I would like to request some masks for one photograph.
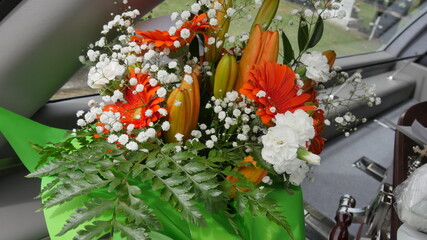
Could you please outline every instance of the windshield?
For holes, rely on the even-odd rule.
[[[313,50],[322,51],[333,49],[337,53],[337,57],[342,57],[379,51],[398,33],[409,26],[421,14],[426,12],[427,3],[423,0],[341,0],[340,10],[333,10],[322,13],[324,18],[328,18],[324,23],[324,32],[321,40]],[[294,15],[304,7],[311,6],[315,12],[315,5],[327,2],[327,1],[318,2],[302,0],[281,0],[276,16],[271,27],[284,30],[293,46],[297,46],[298,17]],[[230,27],[229,34],[239,38],[247,35],[257,11],[257,6],[262,0],[234,0],[235,5],[245,6],[245,11],[237,11]],[[90,89],[86,83],[86,77],[87,71],[81,70],[74,75],[69,82],[60,89],[51,99],[58,99],[97,93],[94,89]],[[165,0],[144,17],[156,18],[185,10],[190,10],[194,0]],[[310,11],[303,14],[310,15]]]

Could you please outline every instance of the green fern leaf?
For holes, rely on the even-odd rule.
[[[159,221],[150,209],[145,205],[141,202],[138,204],[133,206],[129,206],[129,205],[123,202],[119,202],[117,209],[120,212],[125,216],[127,216],[127,220],[134,223],[139,226],[141,225],[144,226],[148,226],[148,227],[153,229],[160,230],[161,229],[161,225]]]
[[[101,215],[104,212],[110,209],[113,209],[113,202],[111,201],[102,200],[98,199],[96,199],[92,202],[84,202],[85,208],[82,208],[76,209],[76,213],[73,213],[70,217],[66,222],[66,223],[61,230],[57,235],[57,236],[61,236],[65,234],[67,232],[72,229],[74,229],[85,222],[90,220]]]
[[[84,230],[77,231],[78,235],[74,237],[74,240],[90,240],[97,239],[109,232],[112,226],[111,225],[111,221],[96,221],[91,225],[86,225]]]
[[[62,171],[62,167],[60,163],[56,162],[51,162],[49,163],[44,165],[33,172],[27,175],[26,177],[31,178],[38,177],[51,176],[56,174]]]
[[[122,237],[126,237],[129,240],[142,240],[149,239],[149,237],[145,229],[143,228],[138,228],[130,227],[126,224],[124,225],[118,221],[115,221],[114,224],[115,231],[120,231]]]

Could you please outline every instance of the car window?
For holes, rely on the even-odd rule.
[[[336,52],[338,57],[342,57],[378,51],[398,33],[409,24],[421,13],[426,12],[427,3],[423,0],[338,0],[340,9],[335,11],[333,6],[330,11],[321,13],[326,18],[336,16],[325,21],[323,37],[313,50],[322,51],[332,49]],[[284,30],[294,48],[297,48],[298,18],[295,13],[304,9],[310,10],[303,13],[308,16],[315,11],[315,5],[326,1],[318,2],[302,0],[281,0],[277,14],[271,27]],[[246,11],[242,12],[237,9],[230,26],[229,34],[240,37],[248,33],[257,11],[257,5],[262,0],[235,0],[234,4],[245,7]],[[76,73],[51,99],[58,99],[97,93],[88,87],[86,83],[87,70],[83,69]],[[191,10],[191,6],[196,0],[165,0],[144,17],[155,18],[186,10]]]

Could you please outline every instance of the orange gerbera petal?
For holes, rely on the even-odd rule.
[[[250,72],[249,75],[249,79],[242,87],[239,92],[255,102],[258,107],[257,114],[260,116],[263,123],[267,124],[274,118],[277,113],[284,113],[288,111],[294,112],[295,110],[300,109],[307,111],[316,109],[316,106],[305,106],[305,104],[310,98],[310,94],[299,94],[298,92],[299,88],[295,81],[295,74],[292,69],[285,65],[281,65],[274,62],[265,62],[267,63],[256,64]]]
[[[163,117],[158,111],[161,107],[158,105],[164,101],[164,99],[156,95],[156,91],[162,86],[151,86],[149,82],[150,76],[147,74],[140,73],[136,74],[133,69],[129,71],[128,79],[136,78],[139,84],[143,85],[144,89],[138,93],[136,90],[136,85],[127,87],[124,92],[124,98],[126,101],[121,101],[114,104],[111,104],[104,107],[104,111],[119,112],[121,115],[121,122],[125,127],[130,124],[134,124],[134,128],[143,128]]]
[[[135,42],[140,45],[153,43],[157,49],[162,50],[165,48],[169,48],[170,50],[174,50],[178,49],[174,46],[174,42],[179,41],[181,46],[192,41],[197,33],[205,33],[211,27],[208,23],[206,13],[200,15],[196,15],[194,18],[189,21],[184,22],[182,26],[176,31],[174,35],[170,35],[168,31],[161,31],[156,29],[152,31],[146,31],[136,30],[135,35],[131,37],[131,41]],[[190,31],[190,35],[187,39],[183,39],[180,35],[181,31],[185,28]]]

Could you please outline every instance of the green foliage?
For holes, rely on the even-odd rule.
[[[247,166],[241,162],[246,155],[241,148],[208,149],[204,144],[196,141],[186,141],[184,151],[176,151],[183,148],[182,143],[172,143],[161,145],[146,142],[143,147],[149,151],[130,151],[100,139],[94,139],[84,134],[66,140],[67,144],[50,144],[45,147],[35,146],[43,157],[37,170],[27,177],[35,177],[53,176],[54,180],[42,189],[40,195],[44,199],[41,208],[50,208],[84,195],[90,198],[72,214],[58,234],[62,236],[71,230],[83,225],[83,229],[78,231],[75,239],[92,239],[101,237],[107,234],[111,237],[115,234],[131,239],[148,239],[150,230],[162,230],[161,224],[148,204],[144,202],[144,192],[148,187],[160,193],[160,199],[168,203],[186,220],[199,226],[205,226],[206,222],[200,207],[204,207],[208,213],[216,213],[220,211],[228,218],[231,225],[238,231],[233,221],[234,211],[242,216],[248,208],[253,215],[262,214],[283,227],[289,227],[278,211],[270,207],[275,205],[266,197],[267,193],[258,189],[256,185],[244,177],[234,166]],[[235,211],[230,205],[230,192],[232,188],[237,189],[235,197]],[[229,175],[240,180],[233,184],[225,179]],[[253,153],[257,161],[261,158]],[[62,146],[57,149],[52,146]]]

